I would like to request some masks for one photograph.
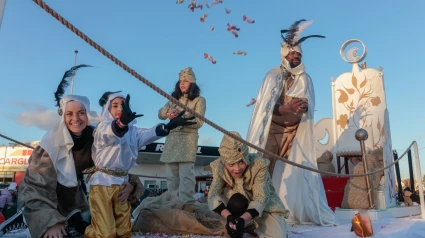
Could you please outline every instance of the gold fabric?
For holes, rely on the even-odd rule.
[[[248,161],[243,158],[247,157],[248,153],[248,149],[246,145],[226,135],[224,135],[224,136],[221,143],[219,148],[220,158],[222,160],[229,164],[233,164],[243,159],[245,163],[249,164],[249,161]],[[231,132],[231,133],[239,138],[241,138],[240,134],[236,132]]]
[[[298,122],[294,125],[288,125],[287,117],[277,115],[273,115],[269,131],[269,134],[265,148],[265,150],[278,155],[281,157],[288,158],[289,154],[290,154],[293,142],[294,141],[301,117],[300,117]],[[279,101],[280,104],[285,105],[289,103],[292,99],[292,97],[286,95],[286,92],[293,86],[294,80],[291,76],[285,82]],[[270,160],[270,164],[269,171],[272,176],[275,167],[276,159],[270,158],[263,156]]]
[[[294,83],[294,79],[292,77],[288,77],[285,81],[284,84],[282,91],[277,103],[281,105],[285,105],[290,103],[293,98],[293,97],[286,95],[287,91],[292,87]],[[273,122],[283,127],[287,125],[287,117],[278,115],[273,115],[272,118],[272,122]]]
[[[226,232],[225,226],[226,224],[226,220],[216,213],[209,210],[207,204],[197,203],[196,204],[187,206],[183,209],[175,209],[162,206],[156,206],[143,209],[137,213],[138,215],[134,223],[133,230],[134,232],[165,233],[170,236],[186,234],[187,235],[221,236],[225,236]],[[170,193],[165,193],[159,198],[164,201],[157,203],[160,204],[165,204],[174,199]]]
[[[161,156],[160,161],[165,163],[180,162],[195,162],[198,145],[198,129],[201,128],[204,122],[197,118],[190,121],[196,122],[196,124],[182,127],[178,127],[172,130],[166,138],[163,152]],[[201,95],[193,100],[188,100],[186,93],[184,96],[179,99],[180,102],[192,109],[199,114],[204,116],[206,109],[206,100]],[[175,108],[180,111],[183,111],[183,109],[169,101],[165,105],[164,107],[160,109],[158,115],[159,119],[164,120],[168,119],[167,118],[166,114],[171,108]],[[194,116],[187,111],[183,117],[190,117]]]
[[[184,77],[191,83],[196,83],[196,77],[191,67],[188,67],[184,69],[179,73],[179,77]]]
[[[131,220],[131,207],[128,201],[122,204],[118,201],[118,194],[125,186],[114,185],[110,186],[92,185],[90,189],[89,201],[92,218],[91,225],[87,227],[84,236],[86,238],[112,238],[117,237],[126,238],[131,237],[132,233],[131,232],[132,227]]]
[[[362,237],[369,237],[373,236],[373,230],[371,221],[369,217],[369,216],[362,215],[358,213],[357,213],[352,220],[352,228],[357,236]]]
[[[86,178],[86,182],[87,184],[91,177],[94,173],[99,171],[106,174],[118,177],[124,177],[128,175],[128,171],[122,170],[115,170],[107,168],[99,168],[95,166],[93,166],[93,167],[85,169],[82,173],[84,174],[88,174]]]
[[[369,209],[368,192],[366,184],[366,177],[352,177],[348,180],[344,190],[344,196],[342,201],[341,208],[354,209]],[[381,180],[384,175],[384,171],[378,172],[380,173],[375,173],[369,176],[370,182],[370,186],[372,197],[372,204],[378,204],[378,193],[379,185]],[[383,167],[379,162],[377,157],[371,154],[366,154],[367,162],[368,172],[373,172]],[[363,161],[356,164],[353,170],[353,174],[360,174],[364,173]]]
[[[289,210],[285,209],[284,205],[278,196],[272,184],[268,168],[270,162],[266,159],[257,156],[257,154],[248,154],[247,159],[250,165],[246,168],[243,177],[235,180],[225,167],[223,161],[219,159],[214,161],[210,164],[213,172],[213,179],[208,196],[208,201],[210,210],[213,210],[219,206],[222,201],[226,205],[229,198],[236,193],[240,193],[246,197],[250,201],[249,208],[255,208],[259,213],[260,218],[262,215],[263,211],[283,216],[286,219],[289,215]],[[229,185],[230,189],[225,192],[225,187]]]

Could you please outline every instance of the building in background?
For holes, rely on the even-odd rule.
[[[160,157],[164,147],[164,143],[153,143],[143,147],[139,152],[138,160],[136,161],[137,165],[133,167],[130,171],[131,174],[139,175],[142,182],[146,188],[157,189],[167,189],[165,174],[165,164],[160,161]],[[206,177],[212,177],[209,165],[210,163],[219,157],[218,147],[202,146],[198,146],[197,155],[195,165],[195,174],[197,178],[197,191],[203,190],[211,183]]]
[[[138,175],[146,188],[157,189],[167,189],[167,186],[165,176],[165,164],[159,161],[164,147],[164,143],[153,143],[141,148],[136,163],[137,163],[129,172],[133,174]],[[0,146],[0,184],[7,184],[11,182],[15,182],[19,185],[25,173],[28,164],[28,160],[32,153],[32,149],[17,144],[11,143],[7,146]],[[196,191],[203,190],[208,187],[212,179],[209,164],[219,157],[218,147],[202,146],[198,146],[197,157],[195,164],[195,171],[197,179],[197,184]],[[37,147],[40,141],[33,141],[26,144],[32,147]]]
[[[19,184],[25,173],[26,169],[28,166],[28,160],[32,153],[32,149],[15,143],[11,143],[7,146],[0,146],[0,184],[7,184],[13,182],[15,182]],[[39,141],[24,143],[32,147],[38,147]]]

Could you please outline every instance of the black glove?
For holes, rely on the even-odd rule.
[[[237,238],[235,237],[240,237],[242,238],[244,233],[245,224],[245,220],[242,218],[238,218],[236,222],[236,232],[234,233],[234,237]]]
[[[193,125],[197,123],[195,122],[188,122],[188,120],[192,120],[196,117],[184,118],[182,118],[183,114],[184,116],[185,111],[181,111],[178,116],[170,121],[169,123],[165,125],[165,129],[168,131],[170,131],[174,129],[179,126],[184,126]]]
[[[236,224],[236,220],[232,215],[228,215],[230,216],[227,216],[227,220],[226,227],[227,232],[230,237],[233,237],[235,232],[237,231],[235,230],[230,227],[230,223],[234,224],[235,226]]]
[[[122,124],[127,125],[136,118],[139,117],[143,116],[142,114],[136,115],[136,112],[131,112],[133,111],[130,108],[129,100],[130,102],[130,96],[128,93],[126,97],[125,103],[122,103],[122,113],[120,117],[120,120]]]

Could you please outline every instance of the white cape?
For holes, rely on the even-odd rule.
[[[334,213],[329,207],[320,174],[309,171],[277,161],[274,169],[272,181],[276,191],[284,204],[286,208],[290,210],[290,214],[287,223],[318,224],[324,226],[339,224]],[[294,77],[294,84],[287,93],[288,96],[303,98],[308,98],[308,112],[302,116],[293,145],[288,160],[300,164],[317,169],[313,130],[314,122],[313,118],[314,114],[315,100],[313,85],[310,76],[303,72],[296,73]],[[281,94],[286,77],[282,77],[282,71],[279,67],[275,67],[267,73],[258,94],[247,135],[247,141],[264,149],[266,144],[272,116],[273,109]],[[250,148],[250,153],[256,153],[256,150]]]

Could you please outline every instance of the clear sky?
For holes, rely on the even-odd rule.
[[[198,83],[207,102],[206,117],[228,130],[235,130],[245,137],[253,108],[245,105],[256,95],[266,72],[280,63],[280,30],[288,28],[294,21],[304,18],[315,22],[302,34],[323,34],[327,39],[309,39],[303,45],[303,60],[309,73],[313,80],[316,93],[316,105],[315,122],[325,117],[332,117],[330,78],[351,71],[351,65],[343,61],[339,55],[339,50],[343,42],[353,37],[362,40],[368,48],[367,65],[374,68],[383,67],[388,109],[390,113],[393,147],[401,153],[413,140],[417,140],[421,149],[425,146],[424,106],[425,94],[423,58],[425,37],[424,22],[425,2],[421,0],[403,1],[392,0],[356,1],[326,0],[300,0],[296,1],[278,0],[226,0],[221,4],[193,12],[188,9],[189,0],[180,5],[172,1],[159,1],[49,0],[45,2],[90,37],[139,73],[167,92],[171,92],[181,69],[191,66],[195,72]],[[40,140],[46,130],[57,117],[53,94],[64,72],[74,64],[74,50],[78,50],[78,63],[92,64],[96,68],[83,68],[76,75],[74,93],[88,96],[92,103],[92,110],[101,111],[97,103],[102,93],[108,90],[119,90],[131,94],[133,110],[146,116],[138,120],[138,127],[150,127],[161,121],[157,117],[158,110],[167,100],[121,69],[103,56],[31,1],[7,0],[6,7],[0,31],[0,99],[2,111],[0,115],[0,132],[22,141]],[[218,146],[222,137],[221,133],[206,124],[200,130],[200,144]],[[228,22],[241,28],[238,39],[226,31]],[[203,58],[204,52],[212,55],[217,62],[215,66]],[[242,20],[244,14],[255,20],[255,24],[248,24]],[[247,55],[233,55],[236,50],[246,51]],[[199,20],[204,13],[209,14],[204,23]],[[421,150],[424,168],[425,150]],[[0,144],[8,144],[6,140],[0,138]],[[225,8],[230,9],[230,14],[225,14]],[[214,24],[215,30],[209,31]]]

